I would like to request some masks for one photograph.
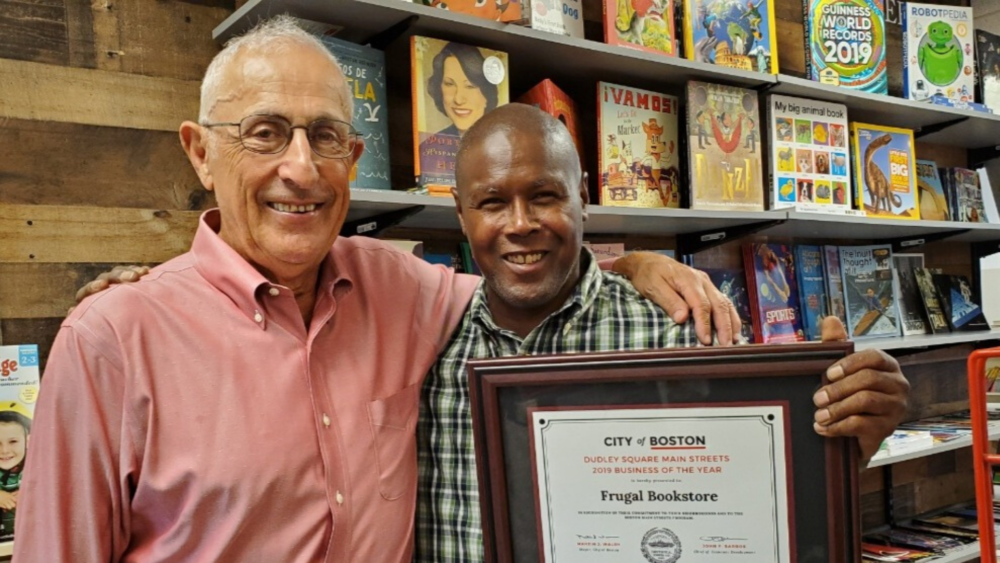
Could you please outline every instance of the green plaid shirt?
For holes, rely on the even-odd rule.
[[[477,289],[461,324],[428,376],[423,388],[418,430],[419,474],[416,525],[416,558],[416,563],[479,562],[484,560],[478,487],[466,367],[468,359],[510,356],[691,347],[699,345],[693,323],[677,324],[661,309],[641,296],[625,278],[613,273],[601,271],[591,253],[585,249],[581,266],[584,270],[582,278],[571,298],[523,339],[495,324],[488,308],[484,282]]]

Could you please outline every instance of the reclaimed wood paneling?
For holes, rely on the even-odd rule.
[[[112,269],[117,264],[99,263],[0,263],[0,318],[22,318],[27,319],[57,317],[64,316],[75,303],[76,292],[87,283],[96,279],[99,275]]]

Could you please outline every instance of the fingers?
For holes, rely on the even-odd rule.
[[[82,287],[78,291],[75,297],[77,303],[79,303],[88,296],[103,290],[110,286],[109,282],[105,279],[99,278],[88,283]]]
[[[102,273],[94,280],[83,286],[76,294],[75,298],[77,303],[89,296],[104,290],[113,284],[126,283],[137,281],[143,276],[149,273],[150,269],[146,266],[124,266],[120,265],[114,267],[111,271]]]
[[[886,422],[885,418],[871,415],[855,415],[829,426],[815,425],[815,430],[819,435],[830,438],[843,437],[853,437],[857,439],[861,450],[861,460],[865,465],[878,450],[883,440],[893,432],[895,425],[891,425]]]
[[[702,273],[704,290],[707,294],[712,306],[712,321],[720,346],[728,346],[739,341],[741,323],[738,314],[734,314],[735,308],[729,299],[713,285],[707,275]]]
[[[856,352],[834,363],[826,372],[827,377],[831,382],[835,382],[845,377],[861,371],[865,369],[869,369],[899,374],[902,378],[898,362],[892,357],[880,350],[869,349],[860,352]],[[826,326],[826,318],[823,325]]]
[[[704,345],[712,345],[712,332],[713,304],[705,289],[705,284],[701,277],[707,274],[691,269],[687,269],[685,282],[677,288],[680,292],[686,305],[691,311],[695,325],[695,332],[700,342]],[[672,281],[678,281],[679,275]]]
[[[844,341],[848,340],[848,335],[846,330],[839,318],[835,316],[827,316],[822,320],[821,331],[821,338],[823,342],[829,342]]]

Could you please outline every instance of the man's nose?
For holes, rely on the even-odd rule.
[[[521,236],[526,236],[537,230],[538,226],[537,217],[533,208],[529,203],[521,201],[515,201],[512,205],[507,227],[508,233]]]
[[[307,133],[304,129],[292,129],[291,136],[288,146],[282,155],[282,162],[279,168],[279,174],[282,179],[291,181],[300,186],[306,187],[312,184],[318,177],[318,171],[315,159],[319,157],[312,151]]]

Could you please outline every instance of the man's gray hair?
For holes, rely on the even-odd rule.
[[[213,59],[207,69],[201,85],[199,122],[206,123],[219,95],[219,86],[226,69],[241,49],[248,49],[264,53],[270,52],[281,46],[295,43],[314,48],[325,55],[340,69],[339,63],[336,58],[318,38],[303,29],[295,18],[287,15],[280,15],[273,18],[263,21],[244,34],[233,38],[226,42],[225,46]],[[347,79],[343,80],[342,95],[348,120],[353,117],[353,93]]]

